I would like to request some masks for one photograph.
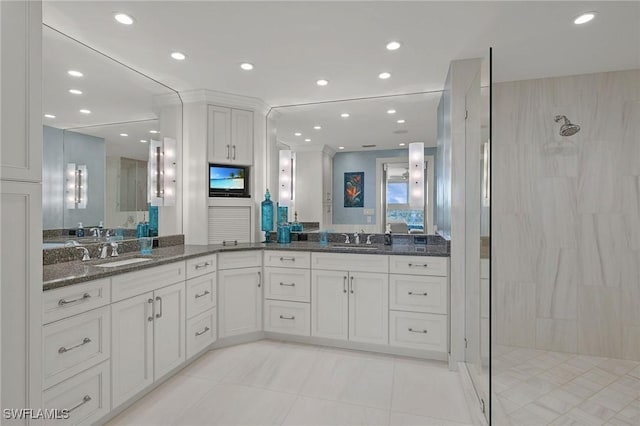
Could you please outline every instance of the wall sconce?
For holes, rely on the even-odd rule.
[[[66,192],[65,203],[67,209],[87,209],[88,189],[88,174],[86,165],[77,165],[74,163],[68,163],[66,169]]]
[[[163,138],[163,141],[151,140],[150,146],[148,166],[148,185],[149,201],[152,206],[174,206],[176,201],[176,140],[169,138]]]
[[[293,199],[293,163],[291,150],[279,150],[279,193],[278,202],[280,206],[285,206],[290,207]]]
[[[424,202],[425,197],[424,192],[424,143],[422,142],[409,143],[409,188],[410,194],[409,199],[410,209],[416,209],[423,210],[425,205]]]
[[[490,206],[490,141],[488,140],[482,145],[483,153],[483,206],[487,207]]]

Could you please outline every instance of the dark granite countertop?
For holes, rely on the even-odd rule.
[[[161,265],[215,253],[245,250],[283,250],[367,254],[430,256],[449,257],[449,248],[447,244],[409,245],[395,245],[391,246],[377,245],[367,246],[362,244],[357,247],[369,247],[369,249],[355,249],[346,247],[342,244],[331,243],[326,246],[321,246],[318,242],[308,241],[297,241],[289,244],[265,243],[246,243],[233,246],[211,245],[178,245],[154,249],[149,261],[109,268],[103,268],[96,265],[114,261],[118,261],[136,257],[143,257],[138,252],[124,254],[118,257],[101,260],[60,262],[43,266],[43,290],[49,290],[74,284],[140,270]]]

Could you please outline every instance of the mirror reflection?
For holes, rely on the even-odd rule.
[[[181,116],[182,106],[177,92],[80,43],[49,27],[43,26],[43,146],[43,227],[47,246],[56,246],[65,242],[66,238],[104,236],[109,229],[111,234],[134,235],[137,224],[150,220],[149,161],[150,144],[161,144],[166,138],[181,141]],[[160,224],[159,235],[181,233],[181,224],[174,219],[179,215],[168,207],[159,207],[158,212]],[[80,226],[84,230],[78,234]]]
[[[272,110],[269,121],[272,146],[269,176],[271,187],[279,186],[278,150],[291,150],[294,164],[292,173],[293,185],[289,202],[292,221],[294,212],[298,212],[298,220],[303,223],[317,223],[319,228],[339,232],[351,232],[360,231],[382,233],[389,227],[393,233],[434,233],[435,180],[437,133],[437,112],[441,91],[425,93],[391,96],[282,107]],[[422,178],[418,183],[412,177],[408,147],[415,143],[422,143]],[[419,204],[415,205],[415,194],[420,193]]]

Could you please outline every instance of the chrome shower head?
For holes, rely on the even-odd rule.
[[[572,136],[580,131],[580,126],[572,123],[568,120],[566,116],[562,115],[555,115],[555,122],[559,122],[565,120],[561,127],[559,132],[561,136]]]

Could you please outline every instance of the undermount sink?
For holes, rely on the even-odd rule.
[[[362,246],[356,245],[338,244],[334,244],[330,247],[338,249],[359,250],[367,251],[368,250],[376,250],[380,249],[376,246]]]
[[[137,257],[139,258],[133,258],[121,260],[117,261],[94,265],[94,266],[104,268],[109,268],[123,266],[138,263],[145,262],[151,260],[150,258],[141,258]]]

